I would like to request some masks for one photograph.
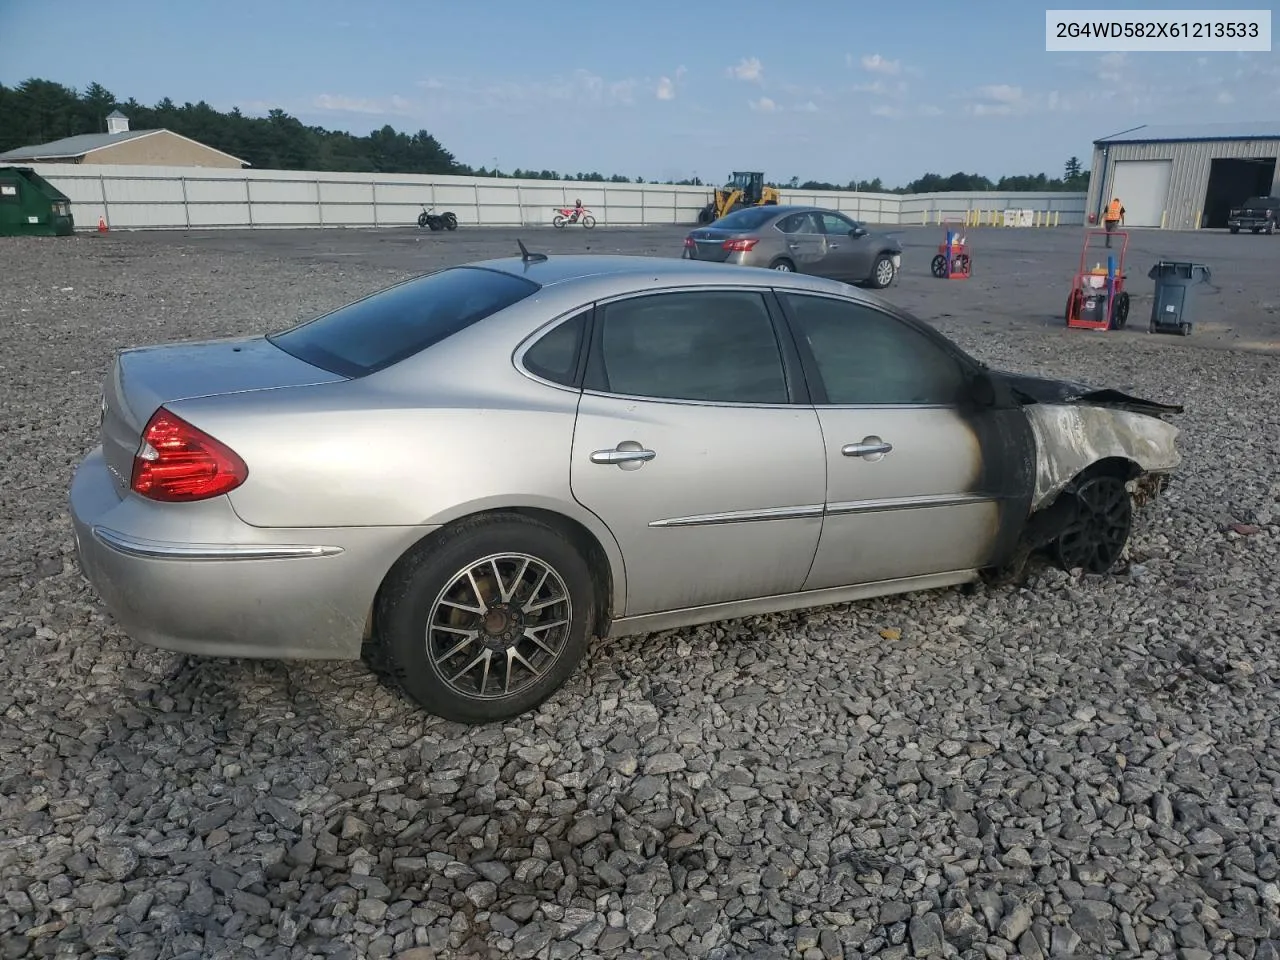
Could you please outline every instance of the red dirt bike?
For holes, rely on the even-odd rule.
[[[567,208],[557,208],[558,212],[553,219],[553,227],[562,228],[568,224],[580,222],[587,230],[595,227],[596,221],[587,208],[565,207]]]

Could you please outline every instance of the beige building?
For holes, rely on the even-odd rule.
[[[22,147],[0,154],[0,163],[71,163],[210,167],[238,169],[249,166],[248,162],[165,129],[131,131],[126,117],[117,110],[108,116],[108,132],[104,134],[88,134],[70,137],[48,143]]]

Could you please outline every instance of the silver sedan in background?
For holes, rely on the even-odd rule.
[[[769,205],[740,209],[704,227],[693,230],[684,241],[684,258],[808,274],[880,290],[891,285],[901,267],[902,245],[896,238],[875,232],[838,211],[818,207]]]
[[[79,465],[69,495],[80,566],[122,628],[142,642],[199,655],[280,658],[372,658],[429,712],[466,723],[505,720],[537,706],[572,676],[592,639],[964,583],[987,573],[1008,574],[1041,549],[1061,566],[1105,574],[1119,560],[1130,535],[1134,490],[1150,496],[1179,461],[1169,407],[1116,393],[990,370],[932,329],[877,297],[832,280],[665,258],[531,255],[446,268],[406,281],[275,335],[132,348],[118,353],[104,382],[100,442]]]

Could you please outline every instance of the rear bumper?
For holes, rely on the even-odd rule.
[[[79,566],[121,628],[138,642],[194,655],[284,659],[352,659],[358,656],[372,602],[383,577],[401,554],[435,527],[267,529],[246,525],[235,514],[226,498],[191,504],[156,504],[134,496],[121,497],[98,447],[78,467],[69,495]]]

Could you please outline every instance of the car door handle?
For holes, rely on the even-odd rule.
[[[842,447],[842,455],[849,457],[862,457],[881,456],[893,450],[892,444],[877,437],[866,437],[861,442],[849,444]]]
[[[616,448],[595,451],[589,456],[592,462],[598,464],[623,464],[652,461],[656,456],[656,452],[651,450],[642,448],[636,449],[627,449]]]
[[[828,245],[829,249],[839,249],[839,244],[833,243],[829,243]]]

